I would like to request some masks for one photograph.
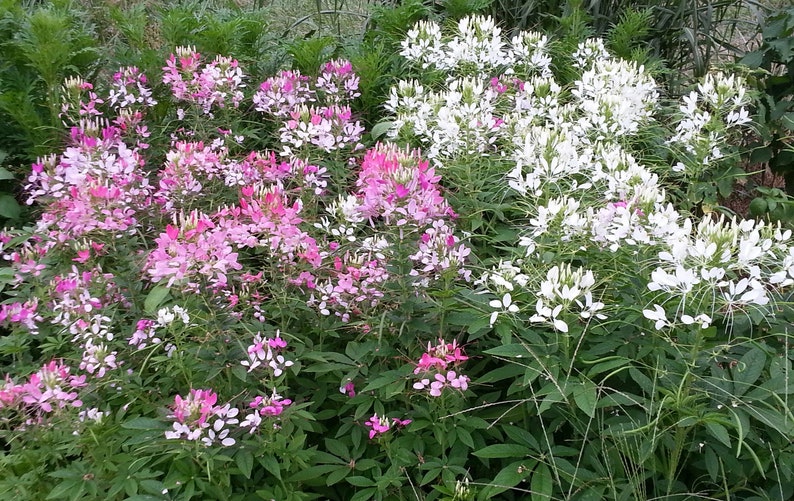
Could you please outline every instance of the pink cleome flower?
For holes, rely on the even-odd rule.
[[[369,433],[369,438],[372,439],[377,436],[385,434],[393,427],[405,427],[413,421],[409,419],[403,420],[395,418],[381,417],[374,413],[364,424],[366,427],[370,428]]]

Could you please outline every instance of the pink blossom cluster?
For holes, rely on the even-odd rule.
[[[359,78],[353,70],[351,61],[340,59],[326,62],[320,66],[320,74],[317,78],[315,86],[319,92],[321,92],[326,102],[348,102],[360,96],[359,87]]]
[[[367,151],[362,162],[356,185],[358,189],[357,194],[360,200],[359,212],[373,222],[380,217],[385,224],[423,226],[437,219],[449,217],[454,219],[455,215],[442,195],[438,187],[441,176],[435,174],[435,170],[427,161],[422,159],[418,150],[403,150],[392,144],[380,143]]]
[[[18,324],[23,326],[32,334],[38,334],[38,323],[42,321],[43,317],[37,313],[38,303],[38,299],[34,298],[24,302],[13,302],[0,305],[0,325],[7,326],[10,324]]]
[[[300,227],[303,221],[301,217],[302,203],[300,198],[292,199],[283,185],[289,176],[300,172],[307,183],[322,183],[322,170],[300,161],[279,162],[274,155],[252,153],[246,159],[248,176],[259,177],[262,181],[241,187],[238,204],[224,206],[211,216],[195,210],[186,215],[178,216],[179,224],[167,225],[165,230],[155,241],[157,247],[149,254],[145,271],[153,282],[167,281],[169,287],[177,283],[190,290],[196,290],[200,279],[206,280],[214,290],[228,289],[233,285],[228,273],[241,270],[242,266],[238,261],[238,250],[244,248],[258,248],[268,250],[286,270],[303,263],[313,267],[319,266],[322,260],[316,241]],[[186,170],[174,169],[169,189],[190,179],[190,175],[178,175],[203,162],[204,167],[194,169],[207,172],[206,163],[216,164],[215,158],[199,160],[194,156]],[[167,191],[160,189],[161,203],[166,209],[173,199]],[[318,184],[309,184],[307,189],[316,191]],[[197,183],[196,194],[202,191]],[[273,179],[273,183],[267,183],[266,179]]]
[[[128,344],[134,346],[139,350],[144,349],[148,344],[150,342],[154,344],[159,344],[162,340],[156,335],[156,331],[159,326],[155,321],[148,319],[140,319],[136,324],[136,329],[128,340]]]
[[[163,68],[163,83],[170,85],[173,96],[178,100],[185,101],[197,105],[205,115],[212,115],[212,107],[223,108],[229,104],[236,108],[242,101],[244,96],[241,89],[245,87],[243,81],[245,77],[238,65],[238,61],[229,57],[217,56],[211,63],[203,64],[201,55],[192,47],[177,47],[176,55],[171,54]]]
[[[97,343],[89,337],[84,344],[84,351],[79,368],[98,378],[104,377],[109,370],[114,370],[118,368],[119,364],[117,360],[118,352],[110,350],[106,343],[101,342]]]
[[[205,279],[213,289],[223,289],[228,283],[227,273],[231,270],[240,270],[243,266],[237,261],[238,255],[230,241],[226,228],[213,222],[210,217],[194,209],[191,213],[181,216],[179,225],[168,224],[164,232],[155,239],[157,246],[149,255],[144,267],[146,273],[152,282],[157,283],[166,280],[168,288],[178,282],[186,290],[198,290],[200,279]]]
[[[49,290],[50,301],[48,305],[52,316],[52,323],[61,325],[69,330],[75,341],[90,338],[97,339],[112,340],[114,336],[109,330],[110,319],[104,316],[102,310],[106,305],[115,304],[126,304],[125,300],[118,291],[112,274],[104,273],[97,269],[80,271],[76,266],[72,266],[71,271],[65,274],[55,276],[50,283]]]
[[[382,285],[390,277],[385,260],[379,258],[372,252],[362,249],[358,252],[347,251],[341,256],[334,256],[332,269],[323,270],[329,277],[316,283],[313,275],[307,275],[303,277],[306,281],[307,288],[312,290],[310,297],[306,304],[316,308],[322,315],[330,315],[332,311],[345,322],[349,321],[352,314],[359,314],[363,311],[374,307],[383,296]]]
[[[364,147],[360,142],[364,129],[360,122],[354,118],[348,103],[360,95],[358,91],[359,79],[353,71],[351,63],[345,60],[336,60],[325,63],[321,68],[321,75],[314,81],[296,71],[284,71],[262,83],[253,97],[256,110],[272,115],[283,120],[279,132],[283,147],[282,154],[286,156],[292,155],[294,149],[304,151],[309,147],[314,147],[326,152],[350,148],[354,151]]]
[[[275,388],[270,396],[257,396],[249,403],[249,407],[254,411],[247,415],[244,420],[240,423],[240,427],[245,428],[249,428],[249,433],[253,433],[258,430],[265,418],[277,418],[283,413],[284,409],[292,404],[292,400],[283,397],[277,393]]]
[[[316,101],[315,92],[310,85],[309,77],[301,75],[298,70],[282,71],[277,75],[268,79],[260,85],[259,89],[254,95],[252,99],[255,106],[255,110],[278,117],[285,117],[298,106]]]
[[[340,392],[350,398],[356,397],[355,383],[351,381],[347,381],[344,385],[339,388]]]
[[[281,142],[284,147],[284,151],[290,154],[293,148],[300,150],[310,145],[327,152],[348,148],[355,150],[363,148],[360,140],[365,129],[358,120],[353,120],[352,112],[349,106],[334,105],[316,108],[314,107],[300,106],[289,112],[289,119],[285,121],[279,130]]]
[[[406,426],[412,422],[412,420],[408,419],[403,420],[395,418],[391,418],[383,416],[378,416],[378,414],[373,414],[364,424],[369,430],[369,439],[373,439],[377,436],[383,435],[393,428],[401,428]]]
[[[455,235],[447,221],[456,216],[441,194],[438,184],[440,178],[417,151],[406,151],[390,145],[379,144],[365,153],[354,194],[342,196],[325,210],[336,220],[337,227],[326,218],[313,226],[325,231],[332,240],[318,244],[322,249],[323,261],[332,265],[306,272],[291,282],[310,290],[309,304],[325,316],[333,313],[344,321],[375,307],[383,296],[383,285],[390,277],[388,269],[392,253],[392,239],[408,240],[418,233],[417,252],[409,256],[416,264],[411,275],[419,278],[416,285],[427,285],[451,270],[451,275],[469,278],[470,272],[462,266],[470,251]],[[364,221],[368,221],[370,229],[377,230],[384,224],[387,231],[359,240],[356,233],[365,229]]]
[[[188,205],[190,201],[202,195],[202,183],[204,179],[210,180],[221,175],[223,162],[224,152],[218,151],[200,141],[196,142],[177,141],[172,144],[171,150],[166,153],[166,159],[163,169],[158,172],[158,189],[154,196],[156,201],[167,210]]]
[[[29,275],[32,277],[38,277],[48,267],[43,261],[43,259],[56,243],[44,240],[40,235],[33,235],[14,247],[13,247],[6,252],[2,252],[3,259],[10,262],[12,267],[15,271],[14,284],[22,283],[25,279],[24,275]],[[2,238],[0,241],[3,249],[13,238],[11,233],[1,232]]]
[[[419,251],[409,257],[415,264],[413,269],[408,273],[412,276],[424,276],[426,281],[432,279],[437,280],[448,270],[453,270],[468,282],[471,276],[471,271],[463,266],[466,258],[472,252],[468,247],[461,243],[459,238],[454,235],[454,230],[443,220],[436,220],[422,235],[418,243]]]
[[[161,308],[157,311],[157,320],[141,319],[136,323],[136,329],[128,339],[128,344],[136,347],[137,350],[142,350],[150,343],[157,345],[163,342],[158,334],[158,330],[162,328],[166,328],[179,319],[184,326],[190,326],[190,316],[186,309],[175,304],[174,306]],[[174,353],[176,347],[171,343],[166,343],[165,349],[169,357]]]
[[[281,353],[287,346],[287,342],[283,339],[277,330],[275,338],[263,338],[260,332],[254,336],[253,344],[249,345],[246,351],[248,359],[241,361],[241,365],[248,367],[248,373],[261,366],[267,366],[272,372],[274,377],[278,377],[282,375],[285,369],[294,365],[294,362],[285,358]]]
[[[83,119],[102,116],[103,114],[99,107],[105,103],[104,99],[100,98],[94,90],[93,84],[85,81],[79,77],[67,78],[62,88],[61,99],[61,107],[59,115],[64,126],[69,127],[78,126]]]
[[[52,360],[35,373],[29,376],[27,382],[20,384],[14,384],[7,375],[0,389],[0,410],[4,407],[16,408],[35,417],[29,422],[36,422],[43,413],[51,413],[58,409],[83,406],[77,390],[85,386],[86,375],[79,376],[70,374],[71,368],[61,362]]]
[[[111,87],[108,94],[108,101],[110,105],[116,109],[137,108],[140,106],[149,107],[155,106],[157,102],[152,96],[152,91],[147,85],[147,77],[136,67],[122,67],[113,75]]]
[[[5,375],[4,379],[0,381],[0,409],[11,407],[13,407],[18,403],[21,390],[21,385],[17,385],[11,380],[9,375]]]
[[[379,144],[366,152],[357,181],[358,215],[370,221],[373,226],[379,221],[399,227],[401,238],[412,230],[423,231],[417,243],[418,250],[409,257],[415,263],[410,276],[421,277],[416,285],[428,285],[431,280],[437,280],[450,269],[454,276],[460,276],[468,280],[471,272],[464,267],[464,263],[471,250],[454,235],[454,229],[446,222],[457,217],[441,193],[438,185],[440,177],[418,151],[402,150],[393,145]]]
[[[150,204],[151,189],[140,168],[145,162],[136,149],[130,149],[122,140],[119,129],[111,126],[100,127],[99,122],[85,123],[81,127],[72,129],[70,145],[61,156],[52,155],[34,163],[26,186],[29,196],[27,203],[48,202],[37,228],[43,232],[47,231],[53,240],[65,242],[95,231],[107,232],[115,236],[136,232],[137,222],[137,213]]]
[[[146,76],[136,67],[122,67],[113,77],[108,94],[104,99],[94,92],[94,85],[79,78],[68,78],[63,87],[61,111],[59,115],[64,125],[70,127],[84,128],[91,123],[91,119],[98,119],[103,116],[103,105],[107,104],[118,115],[111,122],[117,127],[121,135],[135,140],[137,148],[144,149],[148,148],[148,144],[142,141],[150,136],[149,128],[142,122],[147,109],[158,103],[152,98],[152,91],[147,85]],[[107,124],[98,123],[97,127],[102,127]]]
[[[422,391],[427,390],[432,397],[440,397],[447,386],[462,392],[466,390],[470,381],[469,377],[449,369],[456,368],[469,358],[463,352],[462,348],[457,345],[457,341],[448,344],[440,338],[438,344],[434,346],[428,343],[427,350],[420,358],[414,371],[416,375],[427,376],[414,383],[413,388]]]
[[[251,151],[243,161],[229,163],[224,170],[224,181],[227,186],[249,186],[262,183],[277,183],[282,182],[294,176],[301,161],[296,159],[284,160],[279,159],[274,152],[267,152]]]
[[[98,378],[104,377],[107,371],[117,369],[122,362],[117,360],[118,352],[111,349],[107,343],[114,340],[111,318],[104,313],[105,306],[113,304],[126,304],[125,300],[118,291],[112,274],[102,273],[98,268],[81,272],[74,265],[70,273],[54,277],[50,285],[50,301],[49,305],[53,324],[60,324],[73,335],[73,342],[80,344],[84,350],[79,368]]]
[[[208,447],[217,443],[223,446],[230,446],[235,444],[236,440],[230,436],[230,427],[239,423],[236,417],[239,413],[238,409],[233,407],[229,404],[222,406],[217,405],[217,394],[211,390],[199,390],[191,389],[187,397],[176,396],[172,408],[173,412],[169,417],[173,418],[174,422],[171,430],[165,432],[166,439],[182,439],[192,441],[199,441]]]
[[[270,250],[284,265],[293,264],[299,261],[308,263],[312,266],[319,266],[322,259],[315,239],[300,227],[303,220],[300,214],[303,206],[301,198],[292,200],[285,189],[276,184],[264,186],[263,185],[241,187],[239,205],[218,211],[219,225],[227,229],[231,241],[242,247],[263,247]]]

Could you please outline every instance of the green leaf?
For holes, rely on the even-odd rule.
[[[533,468],[538,461],[533,460],[525,461],[520,461],[514,462],[501,470],[496,476],[483,493],[483,497],[492,497],[509,489],[517,485],[531,474]]]
[[[794,112],[786,112],[781,118],[781,126],[790,131],[794,132]]]
[[[234,365],[231,369],[232,374],[238,379],[244,383],[247,379],[248,374],[247,370],[244,366],[240,365]]]
[[[376,140],[388,133],[389,130],[394,126],[394,122],[390,120],[386,120],[388,121],[383,121],[378,123],[373,126],[371,130],[371,134],[372,138]]]
[[[169,428],[168,424],[156,419],[144,417],[137,417],[122,423],[121,428],[133,430],[164,430]]]
[[[726,428],[722,425],[711,421],[706,421],[706,427],[711,435],[727,447],[731,448],[730,438],[729,434]]]
[[[157,495],[161,495],[165,488],[164,484],[160,481],[153,479],[145,479],[140,481],[140,485],[143,489],[151,494]]]
[[[749,205],[749,210],[751,215],[758,216],[762,215],[767,212],[768,206],[767,201],[763,198],[759,197],[752,200]]]
[[[551,472],[546,464],[540,463],[535,470],[530,483],[532,492],[533,492],[532,499],[534,501],[539,500],[546,501],[550,500],[553,488],[553,482]]]
[[[144,305],[144,311],[151,316],[155,316],[159,307],[169,294],[169,288],[162,285],[157,285],[150,291],[145,300]]]
[[[61,498],[65,496],[71,491],[80,492],[82,485],[82,481],[75,479],[69,479],[71,480],[66,480],[56,485],[49,494],[46,499],[57,499]]]
[[[5,180],[14,179],[14,175],[4,167],[0,167],[0,180]]]
[[[332,454],[340,458],[346,459],[350,457],[350,453],[347,447],[339,440],[328,438],[325,441],[326,449]]]
[[[253,455],[249,450],[245,448],[241,448],[237,453],[234,458],[238,468],[243,476],[250,479],[253,467],[254,460]]]
[[[743,64],[752,68],[759,68],[763,64],[764,56],[764,52],[759,50],[755,50],[757,51],[750,52],[744,55],[744,57],[739,61]]]
[[[707,446],[705,450],[705,463],[706,469],[712,482],[716,482],[719,472],[719,460],[717,455],[711,446]]]
[[[280,480],[282,479],[281,472],[280,463],[273,455],[269,455],[258,456],[257,460],[265,469],[275,477]]]
[[[0,197],[0,216],[10,219],[18,219],[21,213],[21,208],[19,204],[13,196],[6,194],[2,194]]]
[[[485,353],[490,355],[517,358],[524,358],[531,354],[524,345],[518,344],[507,344],[505,345],[499,346],[485,351]]]
[[[376,494],[377,490],[374,488],[369,488],[357,492],[357,493],[350,498],[350,501],[365,501],[371,498]]]
[[[375,483],[374,481],[366,477],[360,476],[353,476],[345,479],[350,484],[354,486],[361,487],[368,487],[374,485]],[[335,468],[339,468],[336,465]]]
[[[483,458],[521,458],[526,457],[532,454],[531,449],[525,446],[517,444],[493,444],[476,451],[473,454],[478,457]]]
[[[630,359],[623,357],[605,357],[602,361],[586,362],[584,363],[595,363],[592,368],[588,370],[587,374],[588,378],[592,378],[595,375],[601,374],[605,372],[612,371],[620,367],[625,367],[632,362]]]
[[[764,369],[767,357],[764,351],[759,348],[753,348],[740,358],[738,363],[732,370],[735,387],[734,390],[737,398],[747,392],[760,376]]]
[[[374,379],[367,384],[361,391],[362,393],[371,391],[382,388],[399,380],[403,377],[398,371],[387,371],[380,376]]]
[[[576,385],[574,388],[573,395],[574,401],[579,409],[589,416],[592,420],[595,416],[596,405],[598,400],[597,396],[598,388],[592,381],[587,380],[580,385]]]
[[[351,473],[352,470],[346,466],[339,466],[338,469],[329,473],[326,478],[326,485],[329,486],[336,484],[342,480]]]
[[[540,446],[537,439],[533,436],[531,432],[521,427],[507,425],[502,428],[505,434],[515,442],[520,444],[522,442],[529,446],[533,451],[540,451]]]
[[[521,365],[515,364],[506,364],[487,373],[477,380],[478,385],[479,384],[491,383],[508,379],[514,379],[524,373],[525,369]]]
[[[752,405],[748,405],[746,408],[749,414],[781,434],[782,436],[787,438],[794,434],[794,422],[792,422],[784,412]]]
[[[655,389],[657,389],[653,381],[647,376],[636,368],[629,369],[629,374],[633,380],[637,383],[646,395],[653,395]]]
[[[299,482],[321,478],[325,475],[339,468],[339,465],[329,464],[322,465],[316,465],[305,469],[296,473],[289,478],[289,482]]]
[[[457,427],[457,436],[460,442],[464,444],[468,447],[472,449],[475,447],[473,439],[469,431],[462,427]]]

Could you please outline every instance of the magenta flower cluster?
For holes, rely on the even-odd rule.
[[[144,161],[137,148],[129,148],[124,141],[121,130],[113,126],[99,127],[99,122],[87,122],[80,128],[72,128],[70,144],[62,155],[45,157],[34,164],[26,189],[29,194],[27,204],[46,203],[46,209],[39,220],[37,229],[55,241],[67,242],[94,231],[107,232],[114,236],[129,235],[137,230],[139,212],[149,204],[152,191],[147,179],[140,173]]]
[[[186,397],[176,395],[170,417],[174,419],[171,430],[165,432],[165,438],[170,439],[182,439],[192,441],[199,441],[206,446],[217,444],[224,446],[230,446],[235,444],[236,440],[228,435],[231,431],[230,427],[239,423],[237,416],[240,411],[229,404],[221,406],[217,405],[217,394],[210,390],[198,390],[192,389]]]
[[[391,418],[383,416],[378,416],[378,414],[373,414],[364,424],[369,430],[368,435],[370,440],[378,436],[383,435],[394,428],[401,428],[406,426],[412,422],[412,420],[408,419],[403,420],[395,418]]]
[[[71,375],[71,368],[60,361],[53,360],[40,368],[37,372],[30,375],[25,383],[15,384],[6,376],[5,381],[0,383],[0,409],[7,408],[15,408],[26,415],[25,424],[33,424],[39,422],[45,414],[69,407],[81,407],[83,403],[79,398],[78,390],[86,385],[86,375]]]
[[[247,359],[241,361],[241,365],[247,367],[249,372],[263,366],[269,368],[275,378],[282,375],[285,369],[294,365],[293,361],[287,360],[281,352],[287,347],[287,343],[277,332],[275,338],[263,338],[260,332],[254,335],[253,344],[249,345],[246,351],[247,355]]]
[[[440,397],[446,388],[452,388],[462,392],[466,390],[470,381],[469,377],[451,369],[455,368],[468,359],[456,342],[447,343],[440,338],[438,344],[434,346],[428,343],[427,350],[420,358],[414,371],[415,375],[420,375],[421,379],[413,384],[413,388],[419,390],[428,392],[430,396]]]

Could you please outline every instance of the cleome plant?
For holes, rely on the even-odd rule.
[[[67,79],[59,93],[65,143],[60,152],[38,158],[25,178],[25,202],[38,212],[30,227],[3,230],[0,319],[0,495],[17,499],[240,500],[710,499],[785,500],[794,496],[794,419],[790,378],[794,242],[790,229],[763,221],[731,219],[702,210],[719,178],[733,167],[732,142],[750,122],[744,81],[736,76],[711,72],[674,107],[663,106],[658,84],[644,66],[612,56],[600,39],[588,39],[563,54],[540,32],[522,32],[508,38],[489,17],[469,16],[454,22],[419,21],[397,49],[407,68],[383,105],[383,118],[369,131],[354,110],[366,84],[348,59],[329,59],[311,75],[296,69],[255,76],[232,55],[205,56],[193,46],[176,46],[155,75],[128,65],[105,80]]]

